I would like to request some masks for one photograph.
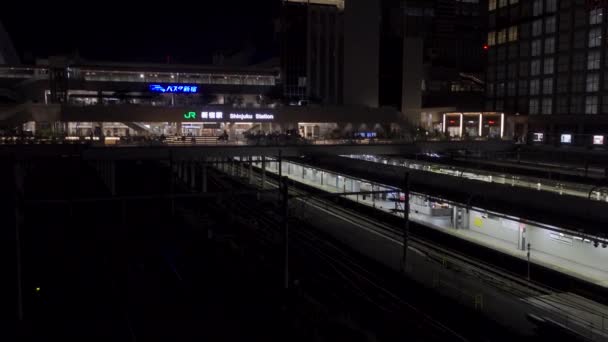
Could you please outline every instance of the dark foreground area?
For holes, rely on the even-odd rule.
[[[272,193],[265,199],[257,194],[235,195],[234,190],[248,190],[227,176],[212,171],[209,176],[209,192],[223,194],[217,196],[180,198],[172,202],[166,195],[173,193],[192,195],[193,191],[170,175],[170,164],[126,162],[116,164],[116,192],[113,196],[91,164],[77,160],[64,159],[33,162],[22,165],[23,197],[17,196],[19,188],[11,162],[2,164],[2,214],[9,228],[2,232],[9,290],[3,294],[3,340],[42,341],[196,341],[259,341],[390,341],[394,340],[433,341],[466,340],[511,340],[512,334],[422,287],[400,280],[399,276],[308,229],[298,221],[289,221],[295,232],[291,238],[289,291],[284,288],[284,254],[278,204]],[[397,301],[385,293],[386,289],[408,298],[408,302]],[[20,251],[13,242],[18,238]],[[19,305],[19,284],[22,300]]]

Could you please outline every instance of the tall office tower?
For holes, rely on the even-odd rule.
[[[280,20],[281,64],[284,92],[284,96],[292,102],[308,102],[328,104],[336,104],[341,102],[342,93],[343,17],[344,0],[283,0]]]
[[[529,136],[533,141],[561,144],[604,144],[604,138],[608,131],[608,116],[601,114],[608,114],[608,75],[602,71],[608,63],[605,39],[606,25],[604,18],[606,2],[593,0],[489,0],[488,6],[487,63],[486,109],[518,114],[527,119]]]
[[[0,23],[0,64],[10,64],[14,65],[19,64],[19,59],[8,34],[5,30],[1,22]]]
[[[441,129],[441,111],[480,111],[483,104],[483,83],[482,78],[484,67],[483,53],[484,35],[483,5],[477,0],[383,0],[381,4],[380,59],[380,105],[392,106],[400,109],[412,124],[429,129]]]
[[[375,107],[379,107],[379,72],[380,58],[379,54],[380,44],[381,1],[359,0],[347,0],[345,4],[344,23],[344,103],[348,105],[361,105]]]

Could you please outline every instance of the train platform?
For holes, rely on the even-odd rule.
[[[591,243],[566,236],[560,237],[559,233],[555,233],[541,227],[526,224],[531,244],[530,255],[530,262],[608,289],[608,248],[593,247]],[[464,229],[454,229],[453,215],[445,216],[434,216],[418,212],[415,205],[410,204],[410,219],[414,222],[473,243],[477,244],[523,260],[527,260],[527,250],[520,240],[521,236],[513,233],[522,227],[520,222],[503,218],[499,218],[500,224],[495,223],[496,219],[489,219],[483,210],[470,209],[471,223]],[[317,169],[314,173],[312,167],[291,162],[283,161],[283,175],[303,184],[331,193],[342,193],[356,190],[367,191],[385,191],[394,190],[398,195],[398,190],[386,185],[376,184],[368,181]],[[403,207],[399,201],[379,198],[374,196],[344,195],[351,200],[400,217],[402,217]],[[278,173],[277,163],[268,163],[267,171]],[[324,176],[315,176],[315,172],[324,172]],[[577,255],[576,251],[582,251],[582,255]],[[554,234],[558,234],[556,238],[552,238]],[[530,278],[534,279],[533,272]]]

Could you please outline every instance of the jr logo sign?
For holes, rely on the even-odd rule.
[[[183,115],[184,119],[188,120],[192,120],[196,119],[196,113],[194,112],[188,112]]]

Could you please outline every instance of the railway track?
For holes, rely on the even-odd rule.
[[[476,278],[482,282],[503,292],[520,299],[534,298],[545,306],[559,312],[564,305],[573,310],[583,312],[592,315],[604,315],[574,298],[560,299],[559,303],[554,302],[550,295],[564,292],[541,283],[524,279],[520,275],[498,267],[494,264],[475,259],[447,247],[438,245],[424,236],[410,233],[409,248],[410,252],[423,254],[430,260],[442,264],[446,267],[455,268],[469,276]],[[309,187],[290,180],[294,184],[290,188],[290,196],[297,203],[306,202],[302,206],[314,206],[345,221],[357,224],[373,231],[384,238],[399,244],[403,242],[403,233],[401,229],[389,224],[382,223],[377,220],[358,213],[350,209],[341,207],[321,196],[313,196],[307,191]],[[590,326],[593,324],[579,317],[566,317],[573,323],[582,326]],[[269,172],[266,178],[268,186],[278,188],[277,176]],[[261,176],[256,171],[254,184],[259,184]],[[297,234],[304,234],[298,230],[290,229]],[[310,243],[308,248],[315,248]]]

